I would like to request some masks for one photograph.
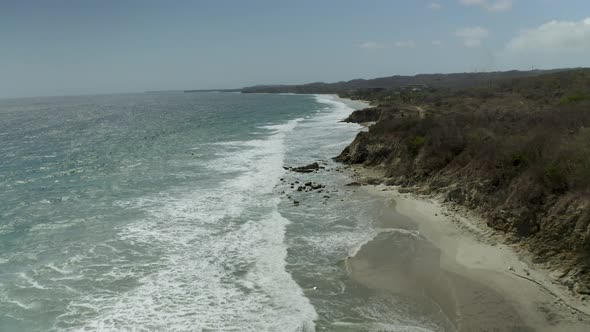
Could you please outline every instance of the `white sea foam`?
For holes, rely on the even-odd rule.
[[[385,233],[398,233],[405,234],[409,235],[413,237],[419,237],[420,235],[419,231],[394,228],[387,228],[385,229],[377,229],[373,231],[363,240],[349,250],[349,257],[353,257],[366,245],[375,239],[379,235]]]
[[[359,129],[357,124],[339,122],[349,115],[354,109],[336,95],[313,95],[317,102],[327,106],[319,109],[319,113],[309,120],[304,121],[300,124],[296,133],[291,137],[294,151],[292,153],[296,158],[300,156],[305,159],[293,161],[298,164],[304,164],[310,161],[309,157],[316,158],[323,158],[336,155],[350,142]],[[301,218],[317,218],[318,214],[322,216],[323,223],[333,225],[329,227],[334,231],[318,234],[310,234],[305,237],[304,241],[310,246],[324,254],[345,253],[352,243],[362,241],[373,234],[373,229],[371,225],[365,222],[363,216],[357,216],[353,226],[341,227],[336,224],[342,217],[338,210],[347,208],[331,202],[320,210],[310,210],[310,215],[305,217],[305,212],[298,210],[297,215]],[[310,146],[314,147],[310,154]]]
[[[19,273],[18,276],[25,281],[27,285],[26,287],[34,288],[44,290],[48,288],[44,286],[37,282],[33,277],[29,276],[25,273]],[[25,287],[23,286],[22,286],[23,288]]]
[[[144,248],[144,261],[114,267],[94,280],[108,284],[135,280],[138,285],[122,293],[99,291],[70,304],[66,313],[59,317],[57,326],[69,326],[71,330],[113,331],[118,330],[157,330],[180,331],[223,330],[258,331],[313,331],[316,312],[299,287],[285,270],[286,247],[284,243],[285,226],[289,222],[276,210],[279,200],[271,192],[284,172],[282,168],[285,151],[285,133],[294,129],[301,119],[296,119],[282,125],[270,125],[263,128],[272,132],[267,139],[215,144],[221,155],[206,166],[220,174],[229,171],[240,171],[238,175],[230,177],[211,188],[183,188],[126,202],[119,202],[119,205],[143,210],[149,215],[146,219],[127,225],[119,231],[119,240],[133,248]],[[87,273],[95,273],[98,268],[94,266]]]
[[[8,303],[11,303],[23,309],[29,310],[31,307],[24,304],[23,303],[16,300],[4,300]]]
[[[55,265],[51,263],[46,265],[47,267],[61,274],[68,274],[72,272],[73,271],[66,270],[55,266]]]

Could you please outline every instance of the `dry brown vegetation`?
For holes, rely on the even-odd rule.
[[[344,162],[383,167],[387,175],[386,183],[407,186],[417,186],[422,192],[441,193],[449,200],[476,210],[487,218],[489,226],[512,235],[535,252],[538,261],[552,264],[563,271],[563,281],[579,293],[590,293],[590,178],[590,70],[576,70],[572,71],[497,83],[492,87],[469,90],[423,93],[413,99],[428,111],[425,118],[399,115],[408,112],[399,95],[391,98],[382,95],[374,102],[383,105],[378,122],[366,133],[361,133],[355,140],[337,159]]]

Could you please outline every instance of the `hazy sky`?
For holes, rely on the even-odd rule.
[[[494,70],[590,66],[590,0],[444,0],[432,1],[410,0],[296,0],[128,1],[52,1],[0,0],[0,97],[128,92],[200,88],[227,88],[266,83],[300,83],[318,81],[332,81],[416,73],[482,71]]]

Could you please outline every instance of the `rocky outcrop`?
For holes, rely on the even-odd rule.
[[[303,173],[309,173],[317,171],[324,168],[324,167],[321,166],[316,162],[313,163],[308,165],[297,167],[285,167],[286,170],[289,170],[294,172]]]
[[[315,190],[319,190],[326,187],[324,185],[313,182],[306,182],[306,183],[297,187],[297,191],[304,191],[306,192]]]
[[[417,114],[416,110],[410,107],[405,107],[401,105],[394,106],[382,106],[372,107],[354,111],[346,118],[341,122],[356,123],[364,123],[375,122],[386,119],[391,118],[400,118],[416,116]]]
[[[356,110],[350,114],[347,118],[346,118],[341,122],[356,123],[360,123],[373,122],[378,121],[384,111],[383,108],[375,107],[370,107],[372,108],[367,108],[359,110]]]

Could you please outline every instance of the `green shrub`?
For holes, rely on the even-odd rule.
[[[527,166],[526,165],[528,164],[528,158],[526,155],[519,153],[512,155],[510,159],[510,164],[515,167]]]
[[[568,185],[567,182],[567,178],[565,170],[557,164],[553,162],[553,164],[546,166],[544,172],[544,176],[546,181],[550,188],[554,190],[563,191],[567,190]]]
[[[580,93],[582,94],[577,94],[565,96],[560,99],[560,105],[565,105],[569,104],[586,100],[590,100],[590,94]]]
[[[408,142],[408,147],[410,151],[413,155],[417,155],[426,142],[426,137],[424,136],[417,135]]]

